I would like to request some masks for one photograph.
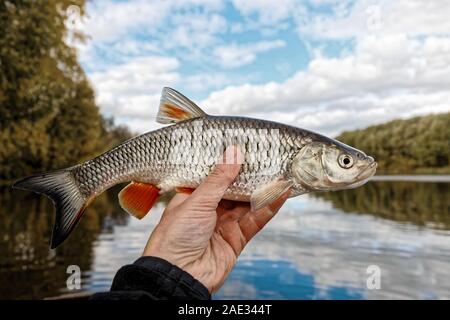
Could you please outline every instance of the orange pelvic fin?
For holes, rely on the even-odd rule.
[[[196,189],[184,187],[177,187],[176,186],[175,191],[179,193],[184,193],[191,194]]]
[[[159,195],[159,190],[155,185],[138,182],[132,182],[121,190],[118,196],[121,207],[130,214],[139,219],[141,219],[148,213],[155,203]]]

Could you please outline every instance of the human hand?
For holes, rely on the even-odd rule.
[[[192,194],[177,193],[167,206],[159,223],[152,233],[142,256],[155,256],[166,260],[186,271],[203,284],[212,293],[219,289],[234,266],[240,253],[253,236],[260,231],[277,212],[287,199],[290,191],[286,192],[278,199],[266,207],[256,211],[251,211],[249,203],[222,200],[224,193],[238,175],[241,165],[239,160],[242,156],[236,147],[229,147],[225,153],[224,158]],[[229,161],[231,157],[234,161]]]

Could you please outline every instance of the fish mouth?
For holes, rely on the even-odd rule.
[[[358,187],[365,184],[375,173],[377,168],[377,162],[371,162],[356,178],[357,181],[347,186],[345,189],[350,189]]]
[[[367,179],[371,177],[375,174],[377,166],[377,162],[372,162],[356,177],[358,180],[358,181]]]

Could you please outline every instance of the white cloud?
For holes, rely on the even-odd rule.
[[[299,32],[301,36],[310,36],[329,39],[338,39],[364,36],[368,34],[402,34],[418,36],[431,35],[450,35],[450,2],[445,0],[399,0],[395,1],[385,0],[361,0],[355,2],[354,6],[349,7],[347,2],[343,5],[338,3],[334,6],[334,14],[320,14],[308,17],[304,16],[301,17],[302,22],[299,27]]]
[[[90,79],[97,93],[97,102],[101,106],[102,112],[119,118],[119,122],[125,118],[129,121],[130,118],[147,119],[155,117],[158,107],[161,89],[164,86],[173,86],[179,79],[179,74],[175,71],[179,64],[178,60],[174,58],[157,56],[134,59],[129,62],[109,68],[105,71],[96,72],[90,75]]]
[[[89,78],[96,91],[96,100],[104,114],[111,115],[117,118],[117,122],[127,124],[133,131],[142,132],[161,127],[155,121],[160,99],[161,89],[165,86],[177,87],[181,86],[193,92],[209,89],[216,89],[228,84],[232,81],[226,74],[218,73],[200,73],[182,77],[178,70],[180,63],[178,59],[172,57],[158,56],[148,56],[132,59],[127,62],[110,67],[90,74]]]
[[[132,29],[135,29],[144,26],[148,28],[156,27],[163,22],[165,18],[170,12],[170,2],[159,0],[146,1],[142,0],[118,2],[109,0],[101,0],[97,1],[89,2],[88,17],[83,25],[83,30],[97,41],[111,41],[119,38],[123,36]]]
[[[97,41],[111,41],[116,40],[133,31],[146,32],[155,33],[168,17],[172,16],[175,12],[193,10],[201,10],[205,13],[213,12],[222,9],[222,0],[184,0],[180,1],[170,0],[137,0],[127,1],[98,0],[89,2],[88,17],[83,25],[83,30],[87,32],[91,37]]]
[[[192,54],[197,56],[201,55],[205,48],[209,48],[219,42],[218,35],[226,32],[227,28],[227,20],[218,14],[207,14],[209,15],[193,13],[195,14],[183,14],[172,17],[171,22],[174,28],[170,28],[161,40],[160,46],[167,49],[174,49],[178,50],[181,48],[185,53]]]
[[[291,11],[295,6],[295,0],[280,0],[276,1],[270,0],[233,0],[233,5],[245,16],[250,16],[253,14],[258,14],[258,21],[264,24],[274,24],[286,19],[291,15],[292,11]]]
[[[256,59],[256,54],[271,50],[275,48],[280,48],[285,46],[287,44],[281,40],[274,40],[272,41],[264,41],[243,45],[231,44],[215,48],[213,54],[216,58],[219,64],[226,68],[233,68],[248,64],[252,62]]]
[[[183,85],[191,91],[195,91],[199,92],[208,89],[217,89],[236,82],[236,81],[225,74],[217,72],[212,72],[210,73],[202,73],[196,74],[189,76],[183,78]]]
[[[345,129],[351,129],[399,117],[406,117],[418,114],[446,111],[450,110],[450,38],[434,37],[420,40],[402,35],[388,35],[384,36],[368,36],[358,42],[353,54],[337,58],[317,57],[310,62],[307,70],[298,72],[292,77],[281,83],[274,82],[258,85],[231,86],[219,91],[214,92],[202,103],[207,109],[219,114],[245,114],[284,121],[328,134],[335,134]]]
[[[98,69],[99,59],[103,67],[116,63],[121,63],[125,61],[124,57],[154,55],[154,54],[165,55],[171,54],[182,60],[194,60],[205,59],[207,49],[220,43],[220,35],[228,30],[227,21],[220,13],[224,5],[222,0],[186,0],[180,1],[170,0],[132,0],[128,1],[98,0],[88,3],[87,16],[77,23],[77,29],[88,35],[90,39],[86,44],[77,44],[83,64],[90,69]],[[169,53],[172,49],[173,53]]]
[[[160,88],[163,83],[172,83],[178,80],[178,74],[173,72],[179,65],[178,59],[167,57],[151,56],[134,59],[127,63],[110,68],[106,71],[92,74],[90,78],[99,89],[101,91],[108,89],[116,93],[121,94],[127,93],[131,95],[144,93],[150,91]]]
[[[97,91],[97,100],[104,112],[117,117],[119,122],[129,124],[133,130],[146,131],[156,126],[154,121],[161,88],[168,85],[194,92],[211,93],[201,104],[208,113],[246,115],[288,123],[332,135],[345,130],[361,127],[395,118],[450,110],[450,19],[450,2],[433,0],[427,1],[368,1],[309,0],[310,8],[320,8],[314,12],[295,1],[283,0],[282,4],[263,0],[232,2],[242,15],[242,22],[230,21],[224,14],[222,1],[193,0],[185,1],[141,1],[118,2],[109,0],[90,4],[91,19],[85,22],[86,31],[92,36],[92,45],[80,46],[82,60],[91,70],[89,76]],[[254,62],[259,54],[277,48],[285,47],[289,50],[290,42],[275,37],[278,30],[292,27],[293,22],[297,24],[297,31],[310,53],[308,66],[283,81],[277,82],[252,78],[250,74],[234,74],[240,67]],[[228,40],[224,36],[249,32],[259,32],[259,39],[246,43]],[[344,50],[327,57],[328,39],[344,43]],[[287,75],[292,75],[291,61],[277,62],[275,67]]]
[[[362,127],[396,118],[450,110],[450,38],[432,37],[422,40],[400,35],[387,36],[369,36],[359,41],[353,54],[337,58],[318,57],[312,60],[305,71],[300,71],[284,82],[274,82],[258,85],[243,84],[212,92],[207,99],[199,103],[210,114],[245,115],[287,123],[313,130],[326,134],[334,135],[342,131]],[[134,130],[148,130],[159,127],[154,121],[159,101],[161,88],[165,86],[183,86],[193,91],[209,88],[217,89],[234,81],[222,73],[201,73],[182,78],[178,71],[179,61],[175,58],[155,56],[137,59],[91,75],[91,79],[98,93],[97,100],[103,112],[118,117],[119,122],[125,122]]]
[[[239,32],[245,31],[245,25],[256,27],[269,26],[273,28],[278,28],[279,24],[290,19],[294,20],[297,26],[300,37],[312,37],[322,39],[346,39],[373,34],[394,34],[399,33],[418,36],[429,35],[450,35],[450,2],[446,0],[398,0],[394,1],[388,0],[308,0],[310,9],[302,2],[290,0],[275,1],[267,0],[234,0],[233,4],[248,21],[244,24],[237,24],[232,27],[232,31]]]

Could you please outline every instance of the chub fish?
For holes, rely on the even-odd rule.
[[[51,240],[51,248],[55,248],[65,240],[79,221],[85,209],[94,198],[113,185],[125,182],[130,182],[119,194],[119,203],[125,211],[138,218],[144,217],[155,203],[159,195],[174,190],[181,192],[187,188],[194,189],[202,182],[217,163],[218,159],[227,146],[237,145],[243,154],[241,172],[224,194],[224,199],[250,202],[253,211],[262,208],[290,189],[290,197],[312,192],[355,188],[367,182],[375,173],[377,165],[373,158],[358,150],[335,140],[307,130],[270,121],[240,117],[208,115],[193,102],[172,88],[164,88],[157,117],[159,123],[171,125],[137,136],[90,160],[72,167],[27,177],[14,183],[13,187],[43,194],[52,199],[56,207],[56,217]]]

